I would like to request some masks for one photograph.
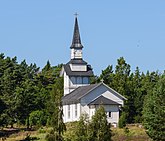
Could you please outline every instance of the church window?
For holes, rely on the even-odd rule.
[[[77,104],[75,104],[75,117],[77,117]]]
[[[71,77],[71,84],[74,85],[76,84],[76,78],[75,77]]]
[[[112,112],[108,111],[110,112],[107,112],[107,116],[110,117],[112,117]]]
[[[97,106],[93,105],[88,106],[91,108],[89,109],[92,109],[97,108],[95,107]]]
[[[70,105],[68,105],[68,118],[70,118]]]
[[[83,84],[89,84],[89,80],[88,77],[83,77]]]
[[[82,78],[81,77],[77,77],[77,84],[82,84]]]

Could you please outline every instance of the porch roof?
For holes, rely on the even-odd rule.
[[[101,96],[98,97],[94,100],[87,105],[120,105],[120,104],[105,97],[101,95]]]

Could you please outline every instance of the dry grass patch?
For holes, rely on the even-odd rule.
[[[142,127],[134,126],[130,126],[128,125],[127,127],[122,129],[118,128],[112,128],[112,133],[113,135],[112,140],[115,141],[151,141],[148,136],[145,132],[145,131]]]
[[[128,125],[127,128],[119,129],[121,128],[111,128],[112,130],[112,135],[113,133],[112,140],[115,141],[151,141],[143,128],[135,125],[131,126],[132,125]],[[52,129],[50,128],[49,128],[43,127],[45,128],[41,128],[36,131],[25,131],[23,130],[16,133],[11,134],[5,141],[19,141],[24,139],[28,136],[26,135],[31,135],[29,136],[35,140],[33,141],[45,141],[45,137],[47,133]],[[74,135],[76,123],[68,123],[66,124],[67,130],[64,134],[64,138],[67,140],[72,139]]]

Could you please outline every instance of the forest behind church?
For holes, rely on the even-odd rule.
[[[59,75],[62,67],[62,63],[56,66],[51,66],[50,62],[48,61],[44,68],[40,69],[36,64],[27,64],[25,60],[20,63],[17,62],[17,57],[12,58],[4,56],[3,52],[0,56],[0,127],[10,126],[17,125],[26,125],[28,128],[34,126],[41,126],[50,125],[52,119],[52,115],[54,114],[52,105],[52,98],[56,97],[56,101],[58,101],[63,93],[63,79]],[[95,76],[91,77],[91,83],[98,83],[102,81],[116,91],[126,97],[125,105],[122,109],[120,120],[121,127],[129,123],[141,123],[144,121],[143,117],[146,116],[147,111],[144,115],[144,111],[146,111],[145,107],[152,106],[152,100],[150,105],[148,105],[147,100],[152,96],[156,89],[160,89],[158,83],[160,84],[160,80],[165,77],[165,72],[152,71],[152,72],[147,71],[146,73],[140,71],[140,68],[136,67],[135,71],[131,71],[131,67],[122,56],[121,58],[117,59],[117,63],[116,66],[108,65],[102,72],[99,76]],[[157,114],[162,113],[161,108],[161,102],[159,103],[153,103],[158,105],[158,113],[154,113]],[[52,93],[54,88],[59,89],[59,93]],[[160,101],[165,102],[165,96],[163,95]],[[156,124],[165,125],[161,121]],[[164,83],[165,81],[162,81],[163,85],[163,90],[165,85]],[[59,95],[61,96],[54,96],[54,94]]]

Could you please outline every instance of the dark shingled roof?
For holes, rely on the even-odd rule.
[[[100,86],[100,85],[104,85],[106,87],[113,93],[116,95],[118,95],[121,99],[126,100],[128,100],[125,97],[118,93],[114,90],[110,88],[106,85],[103,83],[99,83],[97,84],[91,84],[87,86],[81,86],[77,88],[70,93],[62,97],[62,104],[65,105],[70,104],[74,104],[80,102],[80,99],[86,95],[91,91]],[[99,96],[99,97],[92,101],[90,104],[100,104],[102,101],[104,105],[105,104],[107,103],[109,106],[109,104],[116,105],[116,104],[120,105],[120,104],[113,101],[109,99],[102,96]]]
[[[81,42],[79,30],[77,16],[75,19],[75,23],[73,37],[72,44],[70,48],[80,48],[80,49],[84,47],[82,46]]]
[[[93,101],[88,104],[89,105],[102,105],[100,104],[109,105],[120,105],[120,104],[116,102],[104,97],[105,96],[100,95],[102,96],[100,96]]]
[[[83,65],[86,64],[84,65],[88,64],[83,60],[81,59],[77,60],[79,59],[72,59],[72,60],[68,62],[68,63],[64,65],[64,70],[65,70],[67,75],[72,76],[92,76],[93,74],[93,73],[92,69],[90,65],[87,65],[87,71],[72,71],[69,64],[79,64]]]
[[[90,91],[99,85],[101,84],[90,84],[92,85],[85,86],[81,86],[76,89],[70,93],[62,97],[62,101],[63,105],[69,104],[78,103],[80,99],[84,96]]]
[[[82,59],[72,59],[67,63],[70,64],[83,64],[83,65],[88,63],[86,62]]]

